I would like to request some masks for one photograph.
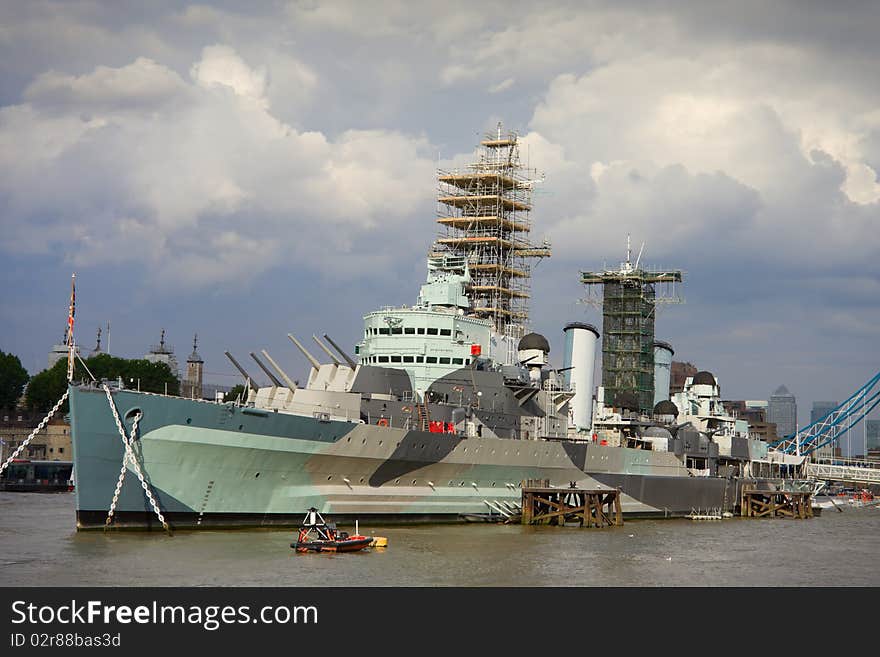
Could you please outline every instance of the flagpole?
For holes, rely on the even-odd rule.
[[[67,379],[70,383],[73,379],[74,369],[74,358],[75,344],[73,334],[75,307],[75,273],[73,273],[71,280],[71,292],[69,310],[67,338],[68,350],[68,362]]]

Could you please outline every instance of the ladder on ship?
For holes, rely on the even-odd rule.
[[[429,431],[430,425],[430,418],[426,402],[423,400],[416,403],[418,430],[423,431]]]

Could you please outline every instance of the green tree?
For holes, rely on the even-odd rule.
[[[17,356],[0,351],[0,409],[13,409],[21,396],[23,388],[29,379],[29,375],[25,369],[21,364],[20,360]]]
[[[245,386],[241,384],[236,384],[238,385],[233,386],[229,392],[225,396],[225,401],[235,401],[240,395],[243,401],[246,401],[245,392]]]
[[[97,381],[115,381],[120,378],[126,388],[150,392],[179,395],[179,381],[166,363],[154,363],[144,359],[124,359],[100,353],[85,360],[88,372],[78,360],[75,365],[74,381],[91,381],[90,371]],[[61,359],[53,367],[43,371],[33,377],[28,386],[26,397],[27,406],[33,410],[48,411],[64,393],[67,388],[67,360]],[[66,401],[61,412],[67,412],[68,407]]]
[[[51,367],[33,376],[28,385],[26,392],[26,405],[30,410],[47,411],[60,399],[67,387],[67,359],[60,359]],[[62,412],[66,412],[66,403]]]

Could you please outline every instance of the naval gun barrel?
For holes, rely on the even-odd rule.
[[[257,388],[254,384],[254,380],[249,375],[239,364],[229,351],[225,351],[224,353],[226,356],[232,363],[245,379],[248,386],[253,388]]]
[[[288,333],[288,337],[299,349],[315,369],[318,370],[320,369],[320,362],[315,359],[303,346],[292,334]]]
[[[354,370],[356,368],[356,364],[354,360],[344,351],[325,333],[323,336],[330,344],[343,358],[346,361],[350,368]]]
[[[312,337],[315,342],[331,359],[334,364],[338,366],[340,363],[339,359],[322,343],[320,341],[314,334]]]
[[[292,392],[296,390],[296,385],[276,362],[271,357],[265,349],[261,350],[261,352],[263,355],[284,380],[288,387]]]
[[[252,358],[264,372],[269,378],[276,387],[282,387],[282,383],[278,379],[258,358],[254,352],[250,352],[250,355]]]

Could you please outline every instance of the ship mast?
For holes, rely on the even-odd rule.
[[[551,255],[550,246],[546,239],[539,246],[530,241],[532,199],[532,186],[544,178],[537,178],[535,170],[524,167],[519,160],[518,135],[510,130],[504,135],[500,121],[495,133],[486,135],[479,145],[476,160],[463,170],[438,170],[438,223],[441,227],[441,234],[434,243],[430,257],[457,256],[466,258],[473,281],[467,292],[473,315],[491,320],[497,332],[511,338],[513,346],[524,333],[529,320],[528,302],[530,295],[531,262]]]
[[[621,392],[636,395],[641,413],[651,413],[654,403],[654,342],[656,306],[662,303],[679,303],[683,301],[674,285],[683,281],[683,271],[675,269],[646,270],[640,263],[644,245],[633,265],[630,236],[627,234],[626,261],[621,263],[619,268],[580,272],[580,282],[587,286],[588,296],[583,301],[602,308],[603,317],[602,360],[602,382],[607,400],[613,404]],[[596,297],[591,296],[590,291],[599,292]]]

